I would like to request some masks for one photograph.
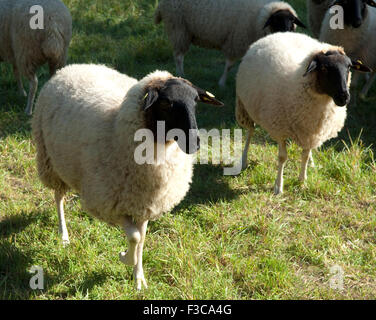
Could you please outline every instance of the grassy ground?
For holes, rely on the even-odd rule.
[[[57,215],[52,192],[41,185],[37,177],[35,165],[35,149],[30,140],[30,119],[22,114],[26,101],[16,95],[16,85],[9,64],[0,64],[0,298],[5,299],[327,299],[376,299],[376,218],[374,142],[376,91],[371,91],[369,100],[350,110],[346,126],[338,138],[327,143],[314,154],[316,168],[310,169],[307,183],[302,187],[298,182],[297,171],[300,164],[300,149],[292,144],[289,148],[289,158],[285,173],[285,192],[283,196],[273,196],[272,190],[276,172],[277,147],[261,129],[257,129],[249,155],[251,166],[237,177],[222,176],[222,166],[197,165],[191,190],[183,202],[171,212],[149,225],[144,254],[145,274],[150,288],[139,293],[133,289],[132,270],[119,262],[117,254],[127,246],[123,231],[95,220],[81,210],[79,196],[72,194],[66,205],[67,221],[71,244],[67,249],[62,247],[58,231]],[[161,26],[153,26],[154,0],[98,0],[94,1],[66,0],[74,19],[74,31],[68,63],[84,62],[103,63],[138,78],[158,68],[175,72],[171,47]],[[235,69],[231,72],[227,89],[221,91],[216,84],[223,70],[224,59],[220,52],[191,48],[185,62],[187,79],[216,94],[227,105],[220,110],[200,105],[198,112],[199,126],[205,128],[238,128],[234,116]],[[45,289],[33,291],[29,286],[30,275],[27,271],[34,265],[43,267],[45,274]],[[336,290],[330,287],[331,267],[339,265],[344,271],[344,289]],[[290,1],[305,22],[306,18],[304,0]],[[47,81],[47,69],[40,71],[40,85]]]

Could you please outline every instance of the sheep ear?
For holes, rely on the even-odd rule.
[[[330,8],[336,5],[342,5],[342,1],[340,0],[334,0],[331,4],[330,2],[329,8]]]
[[[304,77],[306,76],[313,71],[317,69],[318,65],[317,61],[316,60],[312,60],[303,76]]]
[[[306,27],[299,18],[294,16],[294,22],[296,25],[306,29]]]
[[[153,89],[150,89],[145,95],[143,99],[143,110],[145,111],[151,107],[157,100],[159,96],[159,94],[157,90]]]
[[[369,0],[366,2],[369,6],[376,7],[376,2],[373,0]]]
[[[207,104],[218,106],[224,106],[224,104],[220,101],[216,99],[215,100],[215,96],[209,92],[202,89],[198,87],[194,86],[193,86],[197,91],[200,100],[199,101],[204,103]]]
[[[357,71],[362,72],[367,72],[365,73],[373,72],[373,70],[365,65],[359,60],[355,61],[352,61],[352,63],[351,68]]]
[[[270,25],[271,23],[272,16],[270,16],[266,22],[263,28],[264,29]]]

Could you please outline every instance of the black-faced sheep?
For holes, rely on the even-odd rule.
[[[162,213],[169,211],[185,197],[191,183],[193,164],[193,154],[199,147],[195,110],[197,101],[217,105],[222,105],[214,96],[194,86],[185,79],[174,77],[167,72],[157,71],[138,81],[104,66],[90,65],[70,65],[60,70],[42,89],[36,104],[35,113],[32,120],[32,133],[36,145],[38,171],[41,181],[48,187],[54,189],[63,240],[69,242],[64,220],[63,201],[64,194],[70,189],[77,191],[81,197],[84,208],[92,215],[110,224],[119,225],[124,229],[129,241],[129,251],[120,253],[120,260],[126,264],[134,266],[134,276],[138,290],[146,285],[142,265],[142,253],[148,221],[160,217]],[[140,163],[136,153],[140,143],[136,141],[136,133],[147,129],[152,135],[153,139],[145,142],[152,151],[164,146],[163,158],[150,163]],[[164,122],[166,130],[179,129],[186,133],[187,143],[178,144],[174,139],[164,134],[161,139],[155,133],[158,121]]]
[[[376,42],[371,40],[374,38],[376,31],[376,2],[373,0],[336,0],[330,2],[330,7],[337,5],[343,7],[344,19],[343,28],[334,28],[331,24],[334,17],[328,9],[322,23],[319,40],[343,47],[347,55],[352,59],[359,59],[365,64],[374,70],[376,69]],[[356,105],[356,87],[358,83],[359,73],[355,71],[352,83],[354,88],[352,95],[352,104]],[[361,97],[365,97],[375,77],[371,77],[361,91]]]
[[[251,136],[254,130],[254,125],[257,124],[264,128],[279,145],[278,168],[278,174],[275,185],[275,194],[283,193],[283,169],[287,159],[286,140],[290,138],[303,148],[301,170],[299,180],[305,181],[308,161],[311,157],[311,150],[316,148],[329,139],[335,137],[344,125],[346,117],[346,105],[350,100],[349,87],[351,79],[350,68],[368,73],[370,69],[358,62],[351,61],[345,54],[342,48],[321,42],[302,34],[286,32],[270,35],[258,41],[252,45],[240,64],[236,82],[236,117],[239,124],[248,130],[247,141],[242,158],[243,168],[247,167],[247,154]]]
[[[155,14],[155,23],[159,23],[163,20],[167,34],[173,46],[177,73],[182,76],[184,75],[183,63],[185,54],[188,50],[191,43],[200,47],[221,50],[227,58],[224,72],[219,81],[220,87],[225,85],[228,71],[236,61],[244,56],[250,44],[269,33],[284,31],[295,31],[296,25],[304,27],[303,23],[299,20],[295,11],[290,5],[282,1],[264,0],[164,0],[160,1]]]

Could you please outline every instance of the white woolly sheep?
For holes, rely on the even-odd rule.
[[[189,189],[191,181],[193,165],[192,153],[199,149],[195,113],[196,100],[211,104],[222,105],[214,96],[194,86],[185,79],[174,77],[167,72],[157,71],[138,81],[104,66],[90,65],[70,65],[58,71],[55,76],[46,83],[40,92],[32,122],[33,139],[36,145],[38,173],[42,182],[48,187],[54,190],[63,242],[69,243],[68,233],[65,224],[63,204],[65,193],[70,189],[77,191],[81,196],[83,207],[92,215],[112,225],[119,225],[124,229],[129,241],[129,251],[120,253],[120,259],[123,263],[134,266],[134,274],[137,290],[146,285],[142,264],[142,252],[148,220],[154,220],[171,209],[183,199]],[[149,129],[154,138],[144,142],[152,151],[162,144],[165,148],[164,160],[144,164],[137,162],[136,149],[140,147],[134,135],[141,129]],[[157,139],[157,121],[164,121],[167,132],[175,128],[183,130],[188,138],[185,145],[177,142],[165,135]]]
[[[336,0],[331,2],[330,6],[339,5],[343,7],[344,15],[344,29],[335,29],[330,26],[332,15],[328,9],[322,23],[319,40],[343,47],[347,55],[352,59],[359,59],[365,64],[374,70],[376,69],[376,42],[369,39],[373,39],[376,32],[376,9],[371,7],[376,7],[376,2],[373,0]],[[371,77],[361,91],[360,96],[365,97],[375,77]],[[352,83],[355,88],[358,83],[359,73],[355,71]],[[356,92],[354,88],[352,104],[356,105]]]
[[[54,74],[56,70],[64,66],[67,58],[67,54],[72,32],[72,21],[70,13],[66,6],[59,0],[21,0],[17,1],[13,0],[0,0],[0,61],[10,62],[13,66],[14,74],[17,80],[18,90],[21,95],[26,96],[22,81],[22,77],[26,77],[29,81],[29,90],[27,104],[25,111],[28,115],[32,115],[32,109],[38,85],[38,79],[36,75],[37,68],[48,62],[50,75]],[[36,12],[43,15],[43,24],[42,29],[32,27],[32,19]],[[40,12],[31,10],[35,4],[44,10]]]
[[[311,150],[316,148],[329,139],[335,137],[344,125],[346,114],[346,105],[350,98],[348,87],[351,81],[350,68],[356,68],[363,71],[368,72],[368,68],[358,62],[352,62],[345,54],[342,48],[321,42],[302,34],[286,32],[270,35],[254,43],[250,48],[240,64],[236,81],[236,118],[239,124],[248,130],[247,140],[242,159],[243,169],[247,166],[247,154],[251,137],[254,130],[254,125],[257,124],[264,128],[279,145],[279,159],[278,174],[274,189],[276,194],[283,192],[283,169],[287,159],[286,140],[290,138],[303,148],[301,170],[299,179],[304,182],[306,175],[308,160],[312,159]]]
[[[306,1],[307,7],[307,18],[310,30],[315,38],[319,38],[320,34],[321,25],[327,10],[328,9],[330,4],[333,0],[308,0]]]
[[[167,34],[173,46],[177,73],[182,76],[184,72],[183,62],[185,54],[188,50],[191,43],[200,47],[220,50],[224,53],[226,60],[224,72],[219,81],[220,87],[225,85],[228,71],[236,61],[244,56],[251,43],[270,33],[281,31],[295,31],[297,25],[304,27],[303,23],[299,20],[295,11],[290,5],[282,1],[264,0],[208,0],[204,1],[196,0],[160,0],[155,15],[155,23],[159,23],[163,20]]]

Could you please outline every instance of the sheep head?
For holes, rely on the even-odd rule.
[[[330,50],[326,52],[320,52],[314,55],[308,66],[304,76],[314,72],[316,73],[316,89],[318,93],[327,95],[331,97],[337,106],[344,106],[348,104],[350,100],[350,94],[349,90],[350,82],[350,68],[362,72],[372,72],[372,70],[359,61],[353,61],[341,50]]]
[[[146,93],[143,100],[143,109],[145,113],[146,125],[153,133],[156,140],[157,137],[157,124],[162,121],[165,125],[165,131],[164,142],[175,140],[178,144],[182,151],[191,154],[197,151],[200,146],[196,117],[196,110],[197,102],[201,102],[217,106],[223,106],[223,103],[216,99],[213,95],[206,91],[195,86],[185,79],[179,78],[170,78],[168,79],[155,82],[146,87]]]

